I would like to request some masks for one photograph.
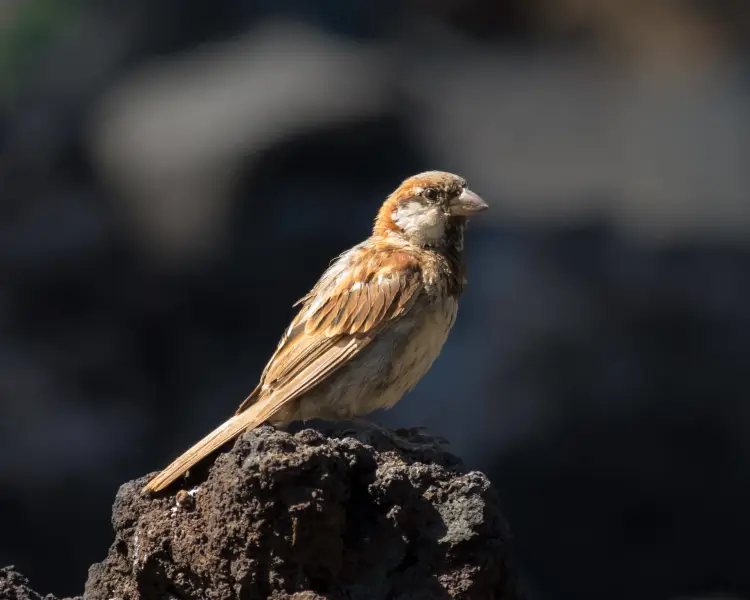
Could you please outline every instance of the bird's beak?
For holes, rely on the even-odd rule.
[[[450,214],[454,216],[469,216],[483,211],[489,208],[480,196],[468,189],[464,189],[463,192],[450,203],[449,208]]]

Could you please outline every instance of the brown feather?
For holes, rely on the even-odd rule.
[[[352,288],[350,291],[346,300],[345,311],[341,323],[343,331],[347,333],[353,333],[357,330],[352,330],[352,325],[358,312],[359,306],[359,299],[361,295],[361,287],[357,287],[356,289]]]
[[[240,405],[236,411],[235,415],[242,413],[259,399],[261,389],[261,385],[259,383],[254,389],[248,396]]]
[[[363,286],[358,301],[358,305],[356,311],[353,316],[352,322],[350,327],[348,333],[352,334],[358,331],[364,330],[364,325],[368,315],[369,315],[371,309],[369,291],[369,286]]]
[[[253,393],[241,405],[237,414],[181,455],[144,487],[144,492],[162,490],[198,462],[243,431],[257,427],[291,402],[323,382],[371,342],[388,321],[388,317],[402,312],[406,299],[417,295],[422,285],[416,258],[396,254],[400,265],[412,267],[394,271],[391,264],[382,268],[382,260],[377,249],[365,246],[358,249],[363,268],[356,271],[354,278],[328,279],[330,269],[304,301],[302,308],[281,340]],[[352,294],[352,287],[356,282],[362,286]],[[320,307],[312,310],[315,301],[322,303]]]
[[[457,194],[466,182],[452,174],[430,171],[407,179],[383,204],[375,221],[372,238],[344,253],[334,261],[312,290],[294,305],[301,305],[300,311],[282,337],[257,386],[240,406],[236,414],[181,455],[146,485],[143,492],[162,490],[194,465],[245,430],[253,428],[268,420],[329,378],[366,347],[394,320],[406,316],[426,288],[456,303],[464,284],[462,253],[465,218],[450,218],[440,241],[413,245],[394,221],[393,213],[403,202],[413,202],[426,187],[437,187],[444,194]]]
[[[255,427],[262,422],[258,419],[260,414],[264,414],[263,421],[270,416],[269,412],[264,403],[255,403],[242,413],[232,417],[214,430],[177,458],[148,483],[143,489],[141,493],[161,491],[181,476],[185,472],[204,458],[212,453],[246,429]]]

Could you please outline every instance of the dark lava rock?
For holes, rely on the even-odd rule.
[[[147,478],[125,483],[116,496],[112,518],[116,537],[105,560],[91,567],[83,600],[252,600],[435,600],[452,598],[484,600],[518,599],[508,566],[508,535],[495,491],[482,473],[466,471],[458,459],[444,450],[439,441],[412,429],[393,433],[375,426],[338,424],[325,434],[318,430],[282,431],[266,426],[242,435],[231,450],[219,456],[207,472],[193,472],[188,479],[161,494],[143,496],[139,493]]]
[[[57,598],[51,594],[44,596],[30,588],[28,579],[16,571],[13,566],[0,568],[0,600],[57,600]],[[79,598],[74,600],[81,600]]]

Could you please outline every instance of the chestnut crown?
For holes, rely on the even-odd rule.
[[[467,217],[487,209],[487,204],[476,194],[468,189],[466,179],[454,174],[438,171],[429,171],[409,177],[390,195],[381,208],[375,221],[374,234],[378,236],[395,236],[409,243],[424,247],[439,247],[447,243],[452,236],[448,235],[457,229],[462,230]]]

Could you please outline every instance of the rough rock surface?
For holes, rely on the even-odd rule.
[[[57,598],[51,594],[44,596],[33,590],[30,586],[28,579],[16,571],[13,566],[0,568],[0,600],[57,600]]]
[[[359,424],[331,426],[325,434],[315,428],[284,432],[267,426],[243,435],[229,452],[220,455],[210,469],[193,472],[180,491],[178,484],[163,494],[140,496],[146,477],[122,485],[112,508],[115,539],[105,560],[91,567],[83,600],[236,600],[264,599],[281,600],[428,600],[448,599],[505,600],[518,598],[508,566],[508,536],[495,491],[482,473],[465,471],[458,459],[444,450],[439,441],[413,430],[392,433],[377,427]]]

